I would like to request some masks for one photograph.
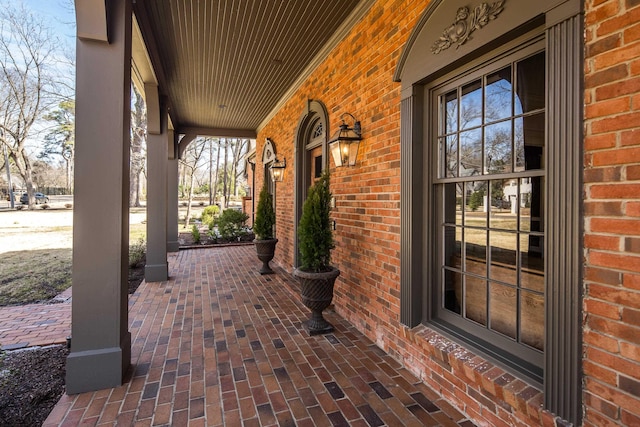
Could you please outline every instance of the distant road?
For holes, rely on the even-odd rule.
[[[49,205],[52,207],[58,207],[62,208],[66,204],[73,203],[73,195],[47,195],[49,198]],[[3,198],[0,202],[0,210],[6,209],[10,209],[10,202]],[[15,202],[15,206],[20,206],[21,204],[18,198]]]
[[[35,210],[24,209],[20,210],[13,210],[6,208],[8,202],[4,201],[0,206],[0,254],[8,252],[37,249],[64,248],[72,248],[73,209],[65,208],[65,203],[72,203],[72,196],[51,196],[49,204],[51,208],[44,210],[38,204]],[[146,210],[139,208],[131,209],[129,217],[131,224],[143,224],[146,219]]]
[[[73,203],[73,195],[51,195],[49,196],[48,196],[51,203]]]

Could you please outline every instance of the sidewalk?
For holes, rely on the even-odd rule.
[[[71,287],[54,299],[61,302],[42,304],[32,304],[20,306],[0,307],[0,345],[3,350],[10,350],[27,347],[66,343],[66,339],[71,333]]]

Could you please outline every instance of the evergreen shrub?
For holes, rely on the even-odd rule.
[[[258,240],[274,239],[274,227],[276,219],[275,212],[273,206],[273,196],[269,193],[266,183],[260,192],[258,205],[257,207],[253,230]]]
[[[317,181],[310,187],[307,198],[303,205],[303,210],[298,229],[299,250],[301,257],[301,270],[311,272],[322,272],[330,270],[331,251],[334,247],[331,221],[330,217],[331,203],[330,182],[329,171],[325,170]]]

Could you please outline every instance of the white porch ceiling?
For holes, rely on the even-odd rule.
[[[174,126],[179,132],[194,131],[200,134],[223,136],[244,136],[255,133],[296,88],[371,5],[372,0],[135,0],[134,11],[145,46],[154,72],[141,73],[144,79],[156,77],[161,93],[168,97]],[[136,57],[136,46],[140,46],[140,40],[134,40],[134,62],[140,61]],[[145,69],[144,65],[138,65],[139,71]]]

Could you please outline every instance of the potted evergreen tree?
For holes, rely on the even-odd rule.
[[[313,311],[305,325],[311,335],[322,334],[333,331],[333,326],[323,318],[322,311],[330,305],[333,297],[333,289],[335,281],[341,272],[330,264],[331,258],[331,251],[334,247],[330,215],[331,205],[330,180],[328,169],[321,176],[309,190],[307,198],[303,205],[303,210],[297,232],[298,236],[301,266],[294,270],[294,275],[300,280],[302,302]]]
[[[270,268],[269,263],[274,258],[276,244],[279,240],[274,237],[274,227],[276,219],[273,204],[273,196],[269,193],[266,183],[260,192],[258,205],[253,226],[253,230],[256,236],[254,241],[258,257],[263,263],[259,274],[271,274],[275,272]]]

